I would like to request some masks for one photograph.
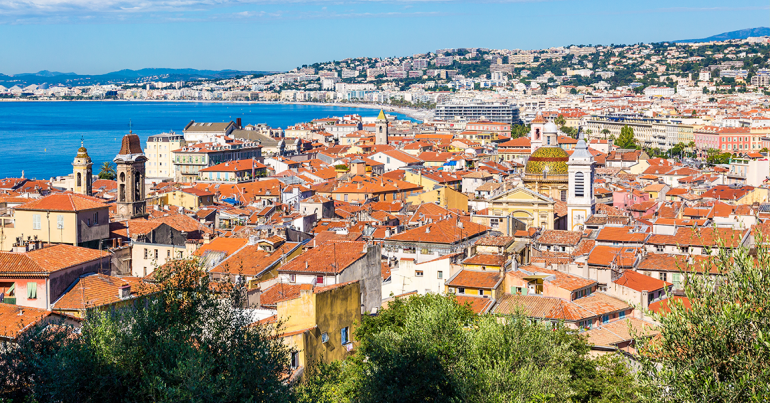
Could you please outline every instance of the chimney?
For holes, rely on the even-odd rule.
[[[391,236],[391,230],[388,226],[388,228],[386,228],[385,233],[385,238],[390,238]]]
[[[131,287],[130,284],[125,284],[127,285],[123,285],[118,288],[118,293],[119,297],[121,300],[125,300],[130,298],[131,291]]]
[[[241,118],[237,118],[236,121],[236,125],[238,129],[242,129],[242,120]]]
[[[430,226],[428,225],[425,230],[426,234],[429,234],[430,232]]]

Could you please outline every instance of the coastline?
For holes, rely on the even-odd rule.
[[[326,106],[359,109],[381,109],[387,112],[392,112],[402,114],[420,122],[424,122],[432,119],[434,113],[430,110],[404,107],[385,104],[350,103],[310,102],[306,102],[298,101],[294,102],[252,101],[196,100],[120,100],[111,99],[95,100],[90,99],[74,100],[63,100],[59,99],[43,100],[36,99],[32,100],[26,99],[0,99],[0,102],[146,102],[150,103],[154,102],[163,103],[181,102],[188,103],[213,103],[236,104],[256,104],[289,105]]]

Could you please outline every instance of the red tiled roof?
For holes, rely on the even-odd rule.
[[[124,286],[131,286],[131,298],[150,293],[156,288],[153,285],[144,283],[141,278],[135,277],[116,277],[100,274],[96,274],[89,276],[79,278],[74,286],[57,300],[52,306],[52,310],[78,310],[96,307],[114,303],[121,301],[119,289]]]

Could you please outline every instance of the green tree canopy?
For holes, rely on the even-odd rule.
[[[634,401],[635,387],[627,369],[614,357],[598,362],[587,357],[589,348],[584,339],[560,325],[533,323],[521,315],[499,318],[491,315],[477,316],[468,307],[459,305],[453,297],[426,295],[395,301],[377,317],[365,317],[356,332],[356,339],[360,343],[356,354],[343,362],[329,365],[315,364],[298,390],[299,402],[468,402],[593,401]]]
[[[701,275],[702,271],[693,266],[680,268],[686,276],[684,292],[689,301],[689,309],[680,302],[669,302],[670,312],[657,318],[661,325],[661,336],[640,345],[642,367],[641,381],[651,387],[646,390],[650,401],[661,402],[763,402],[770,396],[770,303],[770,256],[766,245],[759,233],[754,233],[758,240],[756,249],[739,248],[735,251],[725,247],[706,265],[707,269],[715,267],[719,276],[715,279]]]
[[[634,136],[634,132],[632,127],[625,125],[621,130],[620,136],[618,138],[615,142],[615,145],[622,149],[638,149],[639,147]]]
[[[529,135],[530,131],[531,130],[529,125],[521,125],[517,124],[512,126],[511,133],[511,138],[514,139],[522,137]]]
[[[237,287],[225,285],[213,287],[208,276],[195,261],[174,261],[156,274],[161,284],[145,297],[133,300],[123,307],[107,310],[89,310],[79,335],[65,325],[38,329],[22,337],[17,348],[5,350],[0,355],[0,397],[10,398],[14,401],[101,402],[119,401],[138,402],[220,401],[225,402],[288,402],[291,390],[283,381],[284,374],[288,373],[289,351],[280,340],[272,337],[271,327],[250,326],[253,320],[238,307],[242,304],[242,294]]]
[[[99,173],[98,174],[99,179],[115,180],[116,176],[116,171],[114,165],[110,161],[105,161],[102,165]]]

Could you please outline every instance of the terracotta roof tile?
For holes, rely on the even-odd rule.
[[[502,280],[502,275],[496,271],[484,271],[462,270],[453,277],[453,278],[448,281],[447,285],[451,287],[463,287],[489,289],[494,289]]]
[[[24,253],[0,252],[0,275],[5,276],[11,276],[23,274],[49,274],[64,269],[82,264],[106,257],[111,255],[107,252],[64,244],[49,246]]]
[[[672,285],[671,283],[642,274],[632,270],[626,270],[621,277],[614,281],[612,281],[616,284],[627,287],[639,292],[659,290]]]
[[[84,195],[69,193],[58,193],[49,195],[26,203],[15,208],[18,210],[53,211],[72,212],[96,209],[108,208],[109,206],[100,199]]]

